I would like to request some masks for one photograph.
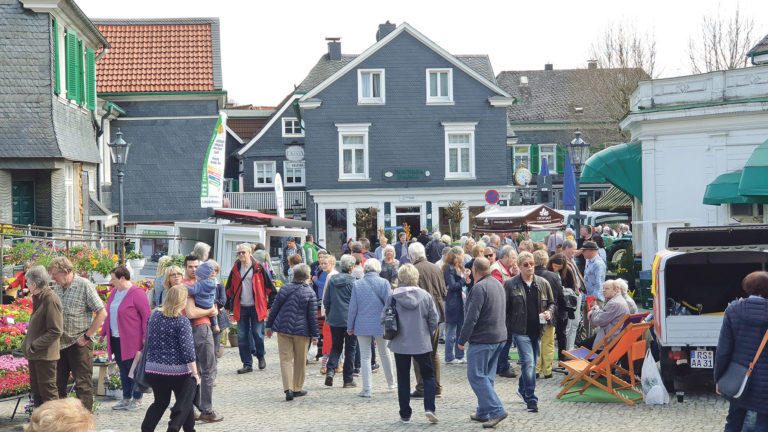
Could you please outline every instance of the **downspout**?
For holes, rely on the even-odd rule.
[[[93,124],[96,131],[96,142],[97,150],[99,150],[99,144],[98,139],[103,135],[104,125],[107,118],[112,114],[112,110],[114,109],[114,105],[110,103],[106,103],[107,110],[104,116],[97,122],[95,111],[91,111],[91,115]],[[101,170],[97,170],[97,198],[101,203],[102,196],[102,192],[101,187],[102,183],[101,174]],[[107,164],[107,161],[102,162]]]

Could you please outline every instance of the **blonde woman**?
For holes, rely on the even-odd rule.
[[[151,298],[150,299],[150,306],[154,308],[161,305],[165,289],[164,283],[166,279],[166,272],[172,258],[166,254],[158,260],[158,265]]]
[[[154,431],[157,425],[162,418],[170,402],[171,391],[173,392],[176,402],[171,411],[168,430],[176,430],[193,431],[195,422],[193,411],[193,401],[200,379],[197,369],[191,321],[181,314],[187,304],[188,290],[183,284],[177,284],[167,289],[163,307],[152,312],[147,327],[147,337],[143,351],[147,353],[145,372],[154,392],[154,401],[148,408],[141,426],[141,431]],[[142,354],[142,350],[136,353],[129,375],[132,379],[135,368]]]
[[[94,430],[94,416],[90,411],[83,406],[79,399],[69,397],[61,399],[48,401],[38,408],[34,410],[29,419],[29,423],[24,426],[24,432],[80,432]]]

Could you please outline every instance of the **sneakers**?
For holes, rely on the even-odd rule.
[[[410,398],[417,399],[422,399],[424,398],[424,394],[423,392],[415,391],[410,394]]]
[[[262,370],[266,368],[266,362],[264,357],[263,356],[259,358],[258,359],[258,367],[261,371]]]
[[[522,393],[521,393],[518,389],[517,394],[520,398],[521,400],[521,402],[525,403],[525,399]]]
[[[426,411],[425,414],[428,421],[433,424],[438,423],[438,419],[434,412],[430,411]]]
[[[466,364],[467,362],[468,361],[464,358],[460,358],[462,359],[457,359],[459,362],[459,364]]]
[[[479,417],[476,413],[471,413],[470,416],[470,420],[482,423],[484,423],[490,420],[491,419]]]
[[[403,424],[409,424],[410,422],[410,418],[402,418],[401,416],[400,421]]]
[[[390,390],[394,390],[398,388],[398,385],[396,384],[390,384],[392,385],[388,385],[388,389]]]
[[[374,363],[376,364],[372,365],[372,373],[377,373],[380,369],[380,365],[378,363]]]
[[[357,384],[353,381],[349,381],[351,382],[346,382],[343,384],[343,388],[353,388],[357,387]]]
[[[461,361],[458,359],[452,359],[454,360],[444,362],[448,365],[454,365],[461,364]]]
[[[533,413],[537,413],[538,411],[537,403],[532,401],[527,403],[527,411]]]
[[[516,378],[517,376],[515,372],[510,368],[501,372],[498,374],[500,377],[509,378]]]
[[[358,396],[364,398],[371,398],[372,396],[370,391],[366,392],[367,391],[360,391],[362,392],[358,393]]]
[[[243,374],[253,372],[253,368],[250,366],[245,366],[242,368],[237,370],[237,374]]]
[[[223,421],[224,417],[219,416],[214,412],[204,414],[202,412],[198,418],[199,421],[207,423],[213,423]]]
[[[326,375],[325,381],[325,385],[330,387],[333,386],[333,381],[334,375],[333,371],[329,371]]]
[[[127,407],[131,404],[132,400],[133,399],[124,399],[112,406],[113,411],[114,410],[126,410]]]
[[[507,411],[497,418],[491,419],[490,419],[486,422],[483,424],[483,428],[494,428],[502,421],[507,418],[508,414]]]
[[[137,400],[138,399],[132,399],[128,405],[123,409],[126,410],[133,410],[141,408],[141,399]]]

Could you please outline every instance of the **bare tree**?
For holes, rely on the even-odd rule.
[[[723,17],[719,12],[715,15],[703,16],[700,26],[700,39],[689,38],[688,52],[692,73],[700,73],[744,67],[748,66],[748,59],[746,55],[755,42],[754,29],[754,19],[750,17],[744,17],[741,13],[738,3],[732,18]]]

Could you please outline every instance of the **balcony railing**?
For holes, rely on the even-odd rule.
[[[225,192],[224,197],[229,200],[229,204],[230,208],[255,210],[261,211],[270,210],[276,210],[276,204],[275,193],[271,191],[269,192]],[[298,201],[302,210],[306,208],[306,192],[302,191],[284,191],[284,205],[286,210],[297,208],[293,205]]]

